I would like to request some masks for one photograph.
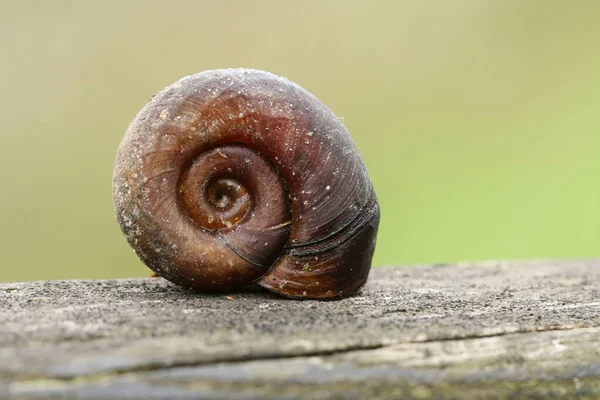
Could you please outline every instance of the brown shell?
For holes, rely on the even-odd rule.
[[[126,238],[142,261],[161,276],[175,283],[201,291],[222,292],[238,290],[254,282],[271,291],[290,298],[331,299],[350,295],[366,282],[371,264],[379,221],[379,207],[373,187],[359,153],[347,131],[333,112],[307,91],[286,79],[258,70],[228,69],[202,72],[182,79],[153,97],[132,121],[119,148],[113,178],[113,196],[117,219]]]

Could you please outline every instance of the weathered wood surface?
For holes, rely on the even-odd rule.
[[[518,397],[557,398],[600,398],[600,261],[547,262],[537,261],[384,268],[373,270],[369,283],[358,296],[334,302],[284,300],[258,290],[234,294],[232,302],[222,295],[200,295],[180,289],[159,278],[99,281],[60,281],[0,284],[0,395],[28,398],[148,398],[267,399],[340,398],[357,399]]]

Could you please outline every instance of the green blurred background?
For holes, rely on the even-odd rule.
[[[382,218],[374,265],[423,263],[481,259],[564,258],[598,257],[600,232],[600,2],[556,0],[322,1],[49,1],[4,1],[0,5],[0,163],[0,205],[1,281],[67,278],[105,278],[149,275],[123,239],[112,214],[111,177],[116,149],[130,120],[154,93],[185,75],[213,68],[248,67],[267,70],[287,77],[311,91],[344,120],[365,159],[381,202]]]

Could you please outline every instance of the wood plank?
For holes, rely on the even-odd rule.
[[[445,398],[527,396],[570,398],[576,395],[600,398],[600,260],[463,263],[455,265],[374,268],[367,286],[357,296],[333,302],[283,300],[257,289],[231,295],[233,302],[222,295],[205,295],[188,292],[159,278],[97,281],[54,281],[0,284],[0,389],[13,396],[115,398],[127,394],[132,398],[306,398],[343,396],[347,398]]]

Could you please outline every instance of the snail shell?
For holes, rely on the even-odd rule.
[[[258,70],[227,69],[203,72],[183,78],[153,97],[132,121],[119,147],[113,178],[113,198],[118,222],[127,240],[141,260],[159,275],[177,284],[206,292],[224,292],[238,290],[253,283],[286,297],[316,299],[340,298],[352,294],[366,282],[371,264],[379,221],[379,205],[364,164],[350,136],[333,112],[307,91],[286,79]]]

